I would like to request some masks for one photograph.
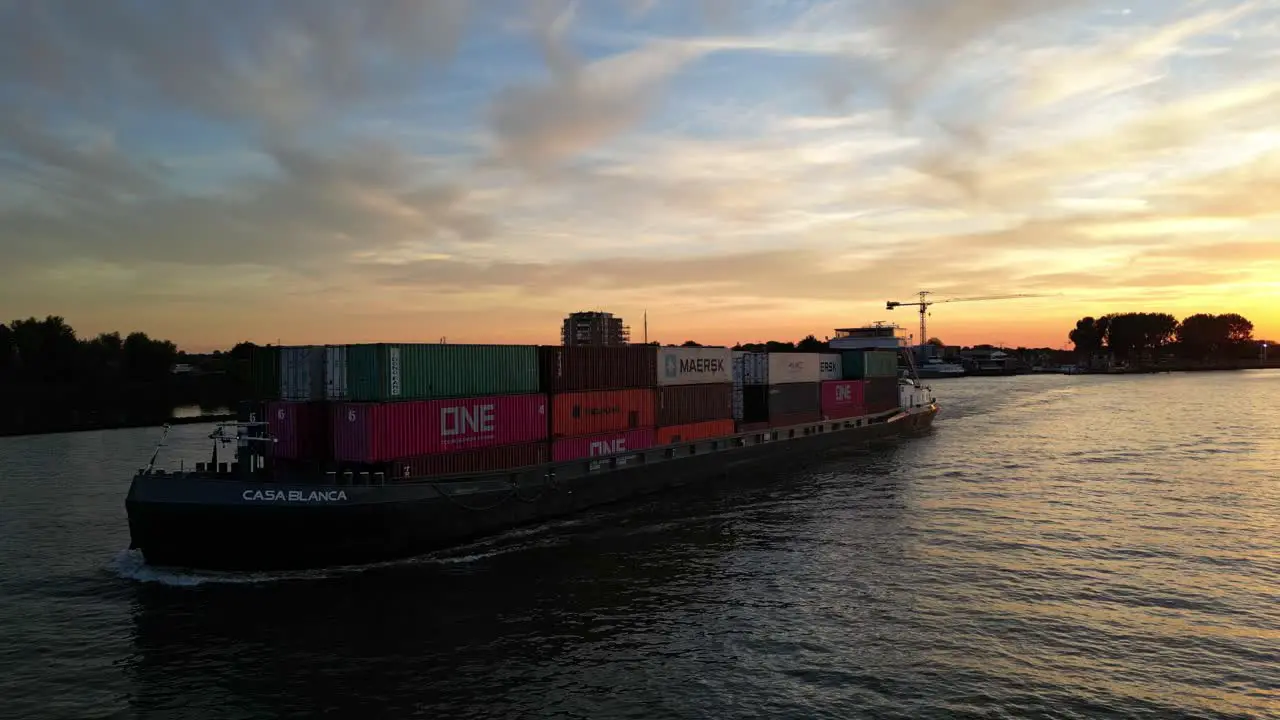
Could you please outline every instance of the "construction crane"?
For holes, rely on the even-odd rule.
[[[930,301],[925,298],[932,293],[928,291],[919,291],[919,302],[908,302],[888,301],[886,305],[887,311],[899,307],[918,307],[920,316],[919,325],[919,336],[916,344],[921,347],[927,342],[926,325],[926,319],[928,308],[934,304],[957,302],[980,301],[1025,298],[1042,297],[1041,295],[1029,294],[1013,294],[959,298],[953,298],[942,300]]]

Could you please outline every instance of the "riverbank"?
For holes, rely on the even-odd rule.
[[[177,425],[199,424],[231,421],[236,419],[235,413],[225,413],[178,417],[174,417],[162,420],[150,419],[127,420],[109,423],[83,423],[73,427],[61,429],[21,430],[0,429],[0,437],[16,437],[87,432],[105,430],[148,428],[159,428],[166,424]]]

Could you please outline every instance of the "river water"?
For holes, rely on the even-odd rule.
[[[344,571],[244,576],[185,574],[148,568],[129,552],[123,500],[131,470],[145,463],[160,433],[153,428],[0,439],[0,717],[282,718],[334,714],[341,717],[788,718],[1061,717],[1280,718],[1280,371],[1120,377],[1041,376],[933,381],[945,409],[933,435],[731,493],[693,493],[605,510],[410,561]],[[190,461],[205,459],[207,426],[179,426],[170,444]]]

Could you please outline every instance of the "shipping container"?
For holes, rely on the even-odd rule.
[[[755,432],[769,429],[770,425],[767,419],[763,421],[753,422],[741,422],[737,423],[737,429],[739,433]]]
[[[824,419],[831,420],[861,416],[866,414],[864,386],[866,381],[858,380],[835,380],[822,382],[821,387],[821,410]]]
[[[546,397],[540,394],[528,394],[456,399],[383,403],[331,403],[335,458],[339,460],[358,462],[379,462],[404,457],[546,440],[548,427]]]
[[[688,442],[725,437],[735,434],[736,426],[734,420],[714,420],[710,421],[673,426],[657,428],[657,445],[667,445],[682,442]]]
[[[655,432],[653,428],[652,427],[586,436],[558,438],[552,442],[551,456],[554,462],[565,462],[581,459],[611,455],[647,449],[655,445]]]
[[[744,394],[743,385],[734,383],[732,392],[731,403],[732,415],[733,419],[739,421],[743,420],[744,408]]]
[[[876,377],[891,377],[896,378],[898,374],[898,366],[897,353],[892,350],[846,350],[841,353],[843,379],[864,379]]]
[[[770,385],[768,389],[768,412],[770,416],[799,412],[820,411],[821,383],[794,383],[778,385]]]
[[[742,351],[732,351],[733,377],[734,385],[766,385],[768,381],[768,354]]]
[[[266,417],[268,433],[276,441],[268,446],[270,455],[275,458],[293,460],[322,461],[332,458],[332,436],[329,404],[324,401],[274,401],[267,404]]]
[[[279,346],[253,346],[248,361],[248,377],[251,395],[255,399],[268,400],[280,398],[281,382],[281,371],[280,350]]]
[[[634,346],[599,347],[545,346],[539,348],[539,360],[543,392],[555,393],[642,388],[653,388],[656,384],[657,355],[653,346],[640,345]]]
[[[784,427],[801,424],[818,422],[822,420],[820,410],[814,409],[814,410],[791,412],[793,413],[771,413],[769,419],[769,425],[772,427]]]
[[[553,438],[592,435],[634,429],[655,427],[655,398],[653,389],[631,389],[627,390],[605,390],[564,393],[551,396],[552,417],[551,432]]]
[[[431,476],[494,472],[544,464],[550,461],[548,442],[535,442],[443,453],[429,454],[397,459],[374,465],[374,470],[384,472],[388,480]]]
[[[687,385],[696,384],[731,383],[733,379],[732,367],[733,353],[727,348],[705,347],[658,347],[657,352],[657,385],[662,386]]]
[[[745,385],[741,387],[742,395],[743,412],[740,421],[748,423],[767,422],[769,414],[769,394],[770,388],[766,385],[761,384],[757,385]]]
[[[821,381],[838,380],[843,379],[842,364],[842,356],[837,353],[823,353],[819,355],[819,365],[820,377]]]
[[[814,353],[768,353],[768,376],[767,383],[771,385],[778,385],[802,383],[820,383],[819,356]]]
[[[280,348],[280,385],[279,398],[283,400],[319,400],[325,398],[325,346],[291,346]]]
[[[535,346],[506,345],[424,344],[372,344],[350,345],[330,351],[330,356],[345,355],[346,380],[330,382],[329,386],[337,392],[345,385],[345,399],[362,402],[440,399],[537,393],[539,388],[537,350]]]
[[[656,424],[660,426],[673,426],[715,420],[732,419],[732,405],[733,385],[726,383],[719,384],[691,385],[659,387],[656,392]]]
[[[868,413],[874,414],[888,411],[900,407],[899,387],[897,378],[889,377],[874,377],[866,380],[864,392]]]
[[[348,376],[347,345],[330,345],[325,347],[325,397],[332,400],[348,399],[347,380]]]

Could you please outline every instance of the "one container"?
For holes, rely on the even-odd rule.
[[[551,456],[554,462],[566,462],[580,459],[612,455],[642,450],[652,447],[655,443],[655,433],[653,427],[640,429],[569,438],[558,438],[552,442]]]
[[[319,400],[325,398],[325,346],[291,346],[280,348],[280,389],[279,398],[283,400]]]
[[[743,411],[741,421],[747,423],[754,423],[767,422],[769,414],[769,397],[770,387],[766,385],[742,385]]]
[[[657,352],[657,385],[664,386],[721,383],[731,383],[733,379],[732,367],[733,353],[728,348],[716,347],[658,347]]]
[[[324,401],[272,401],[267,404],[266,413],[269,434],[276,441],[268,445],[272,457],[293,460],[323,461],[331,458],[333,447],[329,404]]]
[[[814,353],[768,353],[768,385],[779,385],[801,383],[816,383],[820,381],[820,368],[818,355]]]
[[[380,402],[398,400],[437,399],[536,393],[539,385],[537,351],[535,346],[506,345],[428,344],[365,344],[345,346],[347,370],[346,391],[348,400]]]
[[[547,400],[541,393],[442,400],[386,403],[332,403],[335,459],[356,462],[380,462],[398,458],[544,440],[547,436]]]
[[[590,435],[653,427],[655,423],[654,389],[632,389],[628,390],[606,390],[565,393],[551,396],[552,414],[551,435],[556,438]]]
[[[858,380],[834,380],[822,382],[821,387],[821,408],[823,419],[831,420],[861,416],[866,414],[864,386],[866,381]]]
[[[657,445],[666,445],[683,442],[692,442],[729,436],[734,434],[737,426],[733,420],[713,420],[710,421],[657,428]]]
[[[784,427],[801,424],[818,422],[822,420],[820,410],[815,409],[807,411],[799,411],[791,413],[774,413],[769,416],[769,426],[774,427]]]
[[[823,381],[843,379],[842,364],[842,356],[838,353],[823,353],[818,355],[820,379]]]
[[[632,346],[602,347],[544,346],[538,349],[542,389],[548,393],[556,393],[639,388],[653,388],[656,384],[656,370],[657,356],[652,346]]]
[[[768,391],[768,411],[770,416],[800,412],[820,411],[821,405],[820,401],[821,383],[795,383],[780,385],[770,385]]]
[[[733,385],[726,383],[719,384],[689,385],[659,387],[656,392],[656,418],[658,426],[672,426],[716,420],[732,419],[732,405]]]
[[[392,480],[433,476],[493,472],[549,463],[549,447],[547,442],[535,442],[400,458],[382,463],[377,469],[385,473],[387,480]]]
[[[764,385],[768,383],[768,354],[743,351],[732,351],[732,370],[734,383],[738,385]]]
[[[280,348],[276,346],[254,346],[251,351],[248,362],[248,375],[250,391],[254,398],[266,400],[279,398],[281,389],[281,371]]]
[[[872,414],[890,411],[900,407],[900,397],[897,378],[891,377],[874,377],[866,380],[864,392],[868,413]]]
[[[864,379],[876,377],[887,377],[896,378],[898,374],[898,364],[896,351],[888,350],[872,350],[847,350],[841,353],[843,379]]]

